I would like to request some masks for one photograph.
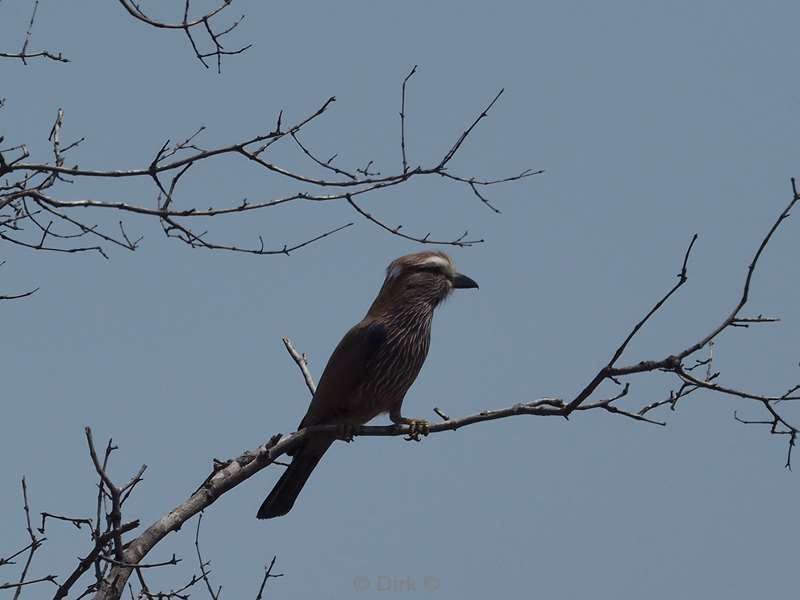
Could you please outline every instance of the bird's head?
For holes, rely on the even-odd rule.
[[[386,278],[370,312],[386,310],[411,304],[426,304],[433,308],[444,300],[454,289],[469,288],[478,288],[478,284],[472,279],[456,271],[453,261],[447,254],[439,251],[425,251],[402,256],[391,262],[387,269]]]

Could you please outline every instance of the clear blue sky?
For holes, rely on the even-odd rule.
[[[42,1],[31,47],[63,51],[71,64],[2,62],[0,134],[48,158],[47,136],[58,107],[66,112],[64,138],[87,137],[75,159],[85,168],[143,167],[167,138],[179,139],[205,124],[208,147],[271,128],[280,109],[295,119],[335,94],[332,112],[306,132],[304,140],[345,167],[374,163],[386,172],[399,168],[399,83],[414,63],[420,66],[408,92],[408,143],[411,164],[435,161],[500,87],[507,92],[452,165],[459,174],[490,177],[541,167],[546,174],[489,191],[502,215],[492,214],[463,188],[437,180],[411,183],[367,200],[369,210],[412,231],[454,237],[467,228],[487,243],[451,251],[460,269],[482,284],[449,300],[435,318],[431,355],[404,405],[409,415],[432,418],[434,405],[455,416],[549,396],[570,397],[587,382],[633,324],[673,282],[690,236],[699,233],[687,285],[629,348],[625,363],[664,356],[688,346],[718,322],[734,305],[749,256],[790,195],[789,176],[800,175],[798,4],[790,2],[236,2],[234,10],[248,15],[231,42],[255,43],[247,53],[225,61],[222,76],[197,64],[181,35],[145,28],[115,4]],[[761,417],[756,405],[699,393],[682,403],[663,429],[599,412],[562,420],[526,417],[488,423],[416,443],[371,438],[334,446],[287,518],[257,523],[254,513],[279,471],[271,468],[222,498],[204,517],[204,550],[225,599],[254,597],[264,564],[275,554],[284,577],[270,582],[271,597],[379,597],[378,577],[436,579],[437,590],[415,592],[442,600],[498,596],[545,598],[744,598],[784,596],[794,590],[799,476],[784,469],[785,440],[734,422],[733,410]],[[136,254],[112,249],[111,258],[34,254],[3,246],[2,293],[42,286],[29,300],[2,304],[3,416],[0,422],[0,554],[25,542],[18,479],[27,475],[34,510],[93,515],[95,477],[85,448],[83,426],[119,445],[112,474],[125,481],[142,462],[150,465],[127,513],[147,524],[184,499],[209,472],[212,457],[229,458],[295,426],[307,407],[307,391],[279,339],[286,334],[309,356],[316,377],[344,331],[364,314],[391,258],[420,248],[365,223],[345,205],[287,207],[221,221],[222,234],[265,237],[277,246],[352,220],[356,226],[288,257],[265,258],[194,251],[165,240],[156,221],[129,221],[145,240]],[[794,216],[771,243],[755,280],[751,312],[782,316],[780,325],[725,332],[715,349],[722,382],[777,394],[799,381],[798,216]],[[200,206],[270,196],[283,189],[281,181],[235,161],[219,160],[189,176],[183,198]],[[88,546],[72,527],[52,525],[33,574],[66,573]],[[149,559],[185,558],[183,565],[156,577],[169,590],[194,571],[191,525],[159,545]],[[0,2],[0,48],[14,52],[21,44],[31,4],[23,0]],[[82,182],[67,193],[152,202],[151,188],[138,182]],[[664,398],[674,381],[662,374],[633,377],[629,407]],[[368,591],[354,590],[355,578],[367,578]],[[288,163],[313,173],[297,156]]]

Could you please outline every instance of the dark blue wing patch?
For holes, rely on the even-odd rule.
[[[363,352],[362,356],[365,361],[374,357],[387,337],[387,330],[384,324],[377,322],[372,322],[366,329],[364,333],[364,343],[362,351]]]
[[[376,321],[366,323],[362,321],[345,334],[332,354],[320,378],[316,392],[307,412],[299,427],[328,422],[335,417],[342,404],[362,383],[367,371],[364,367],[375,358],[388,336],[386,325]]]

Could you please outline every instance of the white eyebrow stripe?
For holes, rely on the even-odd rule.
[[[431,256],[420,263],[420,266],[441,266],[449,269],[450,263],[445,258],[438,256]]]

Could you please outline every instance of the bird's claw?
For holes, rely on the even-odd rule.
[[[428,421],[421,419],[409,419],[404,423],[408,425],[408,431],[404,439],[407,441],[414,441],[418,442],[421,441],[420,436],[427,436],[430,432],[430,424]]]

